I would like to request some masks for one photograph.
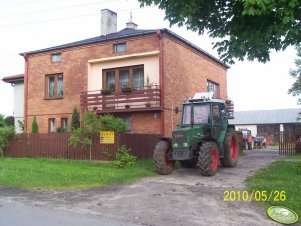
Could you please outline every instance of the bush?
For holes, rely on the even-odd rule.
[[[131,151],[124,145],[122,145],[119,149],[116,155],[114,162],[114,167],[117,168],[126,168],[133,165],[136,161],[137,157],[133,156],[129,153]]]
[[[15,134],[14,127],[10,126],[5,126],[7,127],[1,127],[0,130],[0,154],[2,158],[3,156],[3,152],[6,147],[7,147],[9,140],[15,137]]]
[[[34,118],[32,122],[32,133],[39,133],[38,125],[36,120],[36,116],[34,116]]]
[[[60,128],[56,128],[56,132],[59,133],[63,133],[67,132],[67,128],[66,128],[58,127]]]
[[[125,121],[123,119],[116,117],[113,116],[108,114],[100,117],[100,121],[102,125],[102,130],[107,131],[114,131],[120,133],[126,132],[127,129]]]
[[[14,116],[7,116],[4,120],[6,126],[14,126]]]

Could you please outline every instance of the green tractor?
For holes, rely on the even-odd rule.
[[[176,130],[172,132],[172,138],[161,138],[154,151],[153,157],[156,173],[165,175],[170,174],[174,168],[176,159],[180,162],[181,166],[187,168],[191,168],[198,166],[202,175],[207,176],[212,176],[216,174],[219,164],[225,167],[235,167],[238,160],[239,150],[237,134],[233,125],[229,125],[228,119],[233,119],[234,111],[232,102],[219,99],[213,99],[213,93],[198,93],[192,98],[183,102],[182,119],[180,124]]]

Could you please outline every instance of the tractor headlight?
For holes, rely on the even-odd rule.
[[[174,143],[173,146],[174,147],[178,147],[178,143]]]
[[[184,142],[183,145],[183,147],[188,147],[188,143]]]

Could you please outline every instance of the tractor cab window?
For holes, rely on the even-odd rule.
[[[193,108],[194,118],[194,124],[205,124],[209,123],[210,115],[210,105],[208,104],[194,104],[194,110]]]
[[[186,104],[188,105],[184,105],[183,108],[183,117],[182,122],[183,126],[189,126],[191,123],[191,104]]]

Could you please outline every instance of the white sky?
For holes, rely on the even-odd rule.
[[[26,0],[2,0],[0,3],[0,80],[4,77],[12,75],[19,74],[24,72],[24,62],[23,57],[19,56],[19,53],[54,46],[97,36],[100,34],[100,9],[109,8],[117,13],[117,24],[118,30],[125,28],[125,23],[130,19],[130,12],[132,12],[134,22],[138,24],[138,29],[147,29],[168,28],[215,56],[218,56],[215,50],[212,50],[212,40],[205,35],[200,36],[184,28],[172,27],[170,29],[168,21],[164,21],[164,12],[154,7],[140,8],[137,0]],[[288,73],[290,68],[294,67],[294,59],[296,55],[295,49],[291,47],[283,52],[273,53],[271,56],[271,61],[265,64],[254,62],[238,62],[228,70],[228,95],[235,103],[235,110],[257,110],[270,109],[293,108],[298,107],[297,103],[297,99],[286,93],[291,86],[293,82]],[[0,114],[9,115],[13,115],[13,87],[6,83],[0,81]]]

